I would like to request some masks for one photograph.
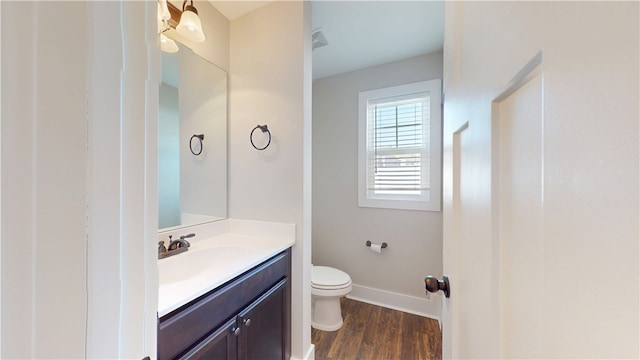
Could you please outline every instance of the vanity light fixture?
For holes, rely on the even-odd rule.
[[[205,37],[203,32],[201,23],[197,10],[193,5],[193,0],[191,0],[191,4],[187,5],[188,0],[184,0],[183,5],[183,10],[180,19],[180,21],[176,28],[177,32],[184,37],[189,40],[193,42],[199,43],[204,41]]]
[[[157,12],[158,24],[158,31],[160,35],[160,45],[161,51],[169,53],[176,53],[179,49],[177,45],[173,39],[171,39],[164,34],[164,32],[170,29],[169,21],[171,17],[166,0],[158,0],[158,8]]]
[[[160,45],[161,51],[169,53],[174,53],[178,51],[179,49],[175,41],[166,36],[165,34],[161,33],[160,36]]]

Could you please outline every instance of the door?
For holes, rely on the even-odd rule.
[[[451,2],[446,4],[444,83],[443,173],[444,273],[450,279],[451,295],[443,304],[443,356],[449,358],[639,358],[639,347],[639,162],[639,3],[579,2]]]
[[[241,312],[238,317],[238,323],[241,329],[238,341],[238,359],[249,360],[256,359],[287,359],[289,356],[287,348],[288,328],[287,304],[288,284],[288,279],[283,279]]]

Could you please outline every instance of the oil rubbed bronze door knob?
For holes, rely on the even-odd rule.
[[[425,278],[425,285],[426,291],[433,293],[440,291],[440,290],[444,292],[446,298],[450,298],[450,286],[448,277],[446,275],[440,280],[433,276],[430,275]]]

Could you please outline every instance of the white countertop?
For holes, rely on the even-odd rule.
[[[163,316],[190,301],[214,289],[291,246],[295,243],[295,225],[229,219],[211,224],[217,229],[184,229],[181,233],[185,234],[191,232],[196,233],[196,237],[190,239],[191,246],[188,251],[158,261],[159,281],[158,315]],[[168,233],[161,233],[160,238],[165,238]],[[173,232],[174,238],[182,234]],[[199,238],[199,230],[205,235]]]

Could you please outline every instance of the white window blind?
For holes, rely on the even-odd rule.
[[[441,161],[441,96],[441,83],[438,79],[360,92],[359,96],[358,185],[358,206],[364,207],[440,211]]]
[[[416,197],[423,199],[429,188],[429,93],[424,91],[419,93],[369,100],[367,104],[367,190],[369,197],[382,197],[388,195]]]

